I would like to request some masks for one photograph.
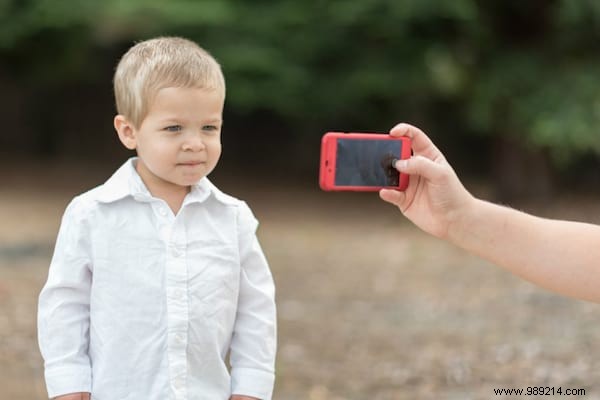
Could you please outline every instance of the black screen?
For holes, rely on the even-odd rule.
[[[392,165],[393,159],[400,159],[401,149],[401,142],[394,140],[343,139],[337,139],[337,153],[335,177],[335,186],[398,186],[399,182],[399,173]]]

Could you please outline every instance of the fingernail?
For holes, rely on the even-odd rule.
[[[397,160],[395,164],[396,169],[403,169],[407,167],[408,161],[409,160],[404,159],[402,160]]]

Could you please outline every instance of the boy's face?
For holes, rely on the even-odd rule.
[[[139,158],[137,168],[138,172],[151,192],[173,189],[177,190],[194,184],[207,175],[215,168],[221,153],[221,144],[220,139],[224,98],[223,94],[216,90],[168,87],[159,90],[139,128],[128,125],[129,135],[122,133],[124,127],[119,128],[116,117],[115,124],[121,140],[129,149],[136,149]]]

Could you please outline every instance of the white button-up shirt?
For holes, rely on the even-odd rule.
[[[206,177],[192,187],[176,216],[163,200],[152,197],[135,170],[135,158],[126,163],[104,184],[73,199],[64,213],[47,281],[39,297],[38,331],[40,348],[45,361],[45,375],[49,397],[75,392],[91,392],[93,400],[142,400],[188,399],[227,400],[232,393],[267,399],[272,397],[276,343],[276,317],[272,276],[255,234],[258,223],[245,203],[222,193]],[[231,369],[225,364],[228,352]]]

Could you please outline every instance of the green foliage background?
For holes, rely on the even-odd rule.
[[[223,66],[228,84],[228,110],[240,127],[245,125],[259,142],[283,129],[291,149],[303,155],[325,130],[386,130],[399,120],[412,121],[424,127],[441,142],[494,145],[492,138],[512,138],[518,145],[547,152],[556,166],[600,151],[600,51],[600,2],[589,0],[438,0],[312,0],[308,1],[178,0],[0,0],[0,76],[30,90],[26,96],[40,97],[40,87],[54,92],[66,85],[89,85],[109,79],[120,54],[135,41],[158,35],[182,35],[195,40],[214,54]],[[59,104],[52,104],[53,113],[70,112]],[[64,133],[56,126],[52,137]]]

